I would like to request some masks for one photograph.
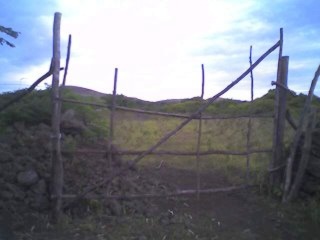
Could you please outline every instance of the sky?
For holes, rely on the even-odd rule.
[[[201,95],[201,63],[205,66],[205,99],[215,95],[242,74],[249,66],[249,51],[251,44],[253,48],[252,60],[256,60],[266,51],[279,40],[279,29],[283,27],[284,35],[283,56],[289,56],[289,73],[288,82],[289,88],[298,93],[307,93],[316,70],[320,63],[320,2],[316,0],[177,0],[20,0],[12,1],[0,0],[0,25],[22,32],[16,40],[0,33],[0,36],[15,44],[15,48],[0,45],[0,92],[6,92],[28,87],[37,79],[48,71],[52,54],[52,32],[54,13],[61,12],[61,66],[64,66],[68,39],[68,34],[72,35],[71,57],[67,79],[67,85],[75,85],[111,94],[113,87],[114,69],[118,67],[118,80],[117,93],[146,100],[153,101],[168,99],[189,98]],[[270,55],[253,71],[254,83],[254,97],[260,97],[272,89],[271,82],[276,80],[278,49]],[[234,99],[250,100],[250,80],[249,75],[222,97]],[[43,88],[51,84],[52,78],[48,79],[38,87]],[[314,93],[320,95],[319,83]]]

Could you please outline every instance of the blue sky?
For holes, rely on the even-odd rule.
[[[255,60],[278,40],[280,27],[284,27],[284,55],[290,56],[289,69],[289,87],[294,91],[307,93],[315,71],[320,63],[320,16],[319,12],[320,4],[319,0],[219,0],[63,0],[20,0],[10,1],[0,0],[0,25],[12,28],[22,33],[18,39],[12,39],[2,34],[0,35],[16,44],[16,49],[0,45],[0,88],[1,92],[14,90],[28,86],[48,70],[52,53],[52,28],[54,12],[62,12],[61,38],[62,64],[64,66],[68,34],[72,34],[73,39],[72,52],[67,81],[68,85],[76,85],[104,92],[111,93],[115,66],[119,68],[118,82],[118,93],[151,101],[178,98],[188,98],[200,95],[201,81],[201,63],[205,65],[206,80],[205,99],[215,94],[240,75],[248,67],[249,46],[253,45],[253,60]],[[260,97],[272,88],[271,81],[275,81],[278,51],[272,54],[254,71],[255,87],[255,97]],[[223,97],[236,99],[250,99],[249,76]],[[316,89],[316,95],[320,95],[319,85]],[[50,84],[51,78],[45,82]]]

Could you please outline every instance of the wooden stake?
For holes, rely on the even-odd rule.
[[[113,94],[112,98],[112,102],[110,116],[110,124],[109,133],[108,150],[109,150],[108,157],[108,166],[111,167],[112,165],[112,144],[114,136],[114,117],[116,105],[116,98],[117,82],[118,68],[115,68],[114,81]]]
[[[29,88],[24,91],[19,95],[13,99],[9,101],[0,107],[0,112],[1,112],[16,102],[20,101],[20,100],[28,94],[32,92],[39,84],[47,78],[51,76],[53,71],[53,65],[52,60],[50,66],[50,67],[48,72],[42,76],[32,84]],[[61,67],[60,70],[62,70]]]
[[[284,191],[282,200],[283,202],[287,202],[292,180],[292,170],[294,158],[295,157],[299,142],[300,139],[304,130],[305,124],[305,120],[306,116],[310,109],[310,106],[312,101],[314,90],[316,86],[318,79],[320,75],[320,64],[319,66],[312,81],[306,101],[303,109],[299,119],[298,128],[295,134],[292,146],[291,147],[289,156],[287,160],[287,163],[285,173],[285,180]]]
[[[159,155],[180,156],[197,156],[198,153],[199,156],[218,155],[228,155],[241,156],[245,156],[249,154],[268,153],[272,153],[272,149],[251,149],[250,152],[244,151],[232,151],[214,150],[210,150],[202,152],[197,153],[197,152],[198,151],[193,152],[171,151],[159,151],[155,150],[147,154],[150,155]],[[105,154],[109,151],[103,150],[80,150],[70,151],[64,150],[63,153],[74,153],[83,154],[87,153],[98,154]],[[146,150],[137,151],[133,150],[127,150],[121,149],[123,150],[117,150],[116,154],[119,155],[138,155],[143,154]],[[273,169],[270,170],[273,171]]]
[[[165,198],[179,196],[184,196],[197,194],[197,190],[191,189],[187,189],[185,190],[179,190],[175,192],[163,194],[154,193],[150,194],[142,194],[120,195],[115,195],[101,194],[93,196],[88,196],[84,198],[86,199],[111,199],[126,200],[144,198]],[[237,186],[233,186],[220,188],[204,189],[200,190],[200,193],[205,194],[209,194],[223,192],[227,192],[241,190],[249,188],[256,187],[256,185],[241,185]],[[73,199],[77,197],[76,195],[72,194],[66,194],[62,196],[64,197],[62,198],[69,199]]]
[[[197,175],[197,198],[199,201],[200,197],[200,180],[201,182],[200,175],[200,148],[201,144],[202,126],[202,122],[201,115],[202,115],[201,112],[199,116],[198,126],[198,130],[197,149],[196,161]],[[201,67],[202,71],[202,86],[200,99],[203,100],[204,95],[205,77],[204,66],[202,63]]]
[[[251,139],[252,123],[252,116],[251,118],[252,112],[251,108],[250,107],[250,112],[249,114],[250,116],[248,120],[248,126],[247,124],[248,129],[247,134],[247,142],[246,144],[247,152],[250,152],[251,147],[250,144]],[[250,176],[250,154],[249,154],[245,157],[247,157],[246,162],[246,178],[247,184],[249,184]],[[253,72],[251,69],[250,73],[251,85],[251,104],[252,106],[254,95],[254,85]],[[252,46],[250,46],[249,60],[250,68],[252,65]]]
[[[66,82],[66,78],[68,71],[68,69],[70,57],[71,48],[72,38],[71,34],[69,34],[68,43],[67,52],[66,61],[64,73],[62,86],[65,86]]]
[[[287,91],[278,85],[276,85],[275,96],[275,118],[274,122],[273,143],[273,154],[272,161],[269,168],[272,169],[276,168],[284,163],[283,152],[284,147],[283,142],[285,124],[286,114],[286,101]],[[280,85],[287,87],[288,76],[289,56],[285,56],[281,57],[279,65],[280,66],[279,73],[277,81]],[[275,186],[279,186],[281,182],[281,170],[276,172],[270,172],[270,187]]]
[[[277,153],[276,147],[277,149],[277,144],[278,138],[277,140],[278,117],[279,111],[278,113],[279,105],[278,88],[276,88],[275,91],[275,98],[274,117],[274,124],[273,143],[273,155],[271,160],[270,161],[269,165],[269,169],[273,169],[277,168],[276,161],[277,157]],[[283,30],[284,29],[280,28],[280,39],[278,59],[277,79],[278,84],[279,83],[281,63],[282,52],[283,46]],[[275,181],[275,178],[272,172],[270,172],[269,177],[269,195],[270,193]]]
[[[300,189],[305,171],[307,167],[310,156],[312,141],[312,134],[316,124],[316,111],[311,110],[309,114],[308,121],[307,130],[306,128],[304,142],[302,149],[302,154],[293,184],[290,192],[287,199],[289,201],[295,198],[298,194],[299,189]]]
[[[60,130],[60,106],[59,101],[55,100],[59,97],[59,84],[60,62],[60,33],[61,13],[56,12],[54,16],[53,37],[53,67],[52,90],[52,149],[51,157],[52,159],[51,188],[52,212],[52,220],[54,223],[58,223],[62,204],[62,200],[63,178],[63,166],[61,154],[61,145],[60,141],[61,137]]]

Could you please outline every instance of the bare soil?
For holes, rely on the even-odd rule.
[[[248,189],[225,193],[201,194],[199,200],[195,195],[176,198],[159,198],[149,199],[158,209],[151,215],[147,216],[121,217],[113,218],[105,216],[93,217],[85,219],[78,219],[61,227],[52,227],[47,230],[37,231],[33,229],[32,233],[20,235],[21,239],[132,239],[140,240],[149,239],[254,239],[268,240],[275,239],[319,239],[316,232],[310,232],[303,226],[297,227],[294,220],[294,216],[289,216],[280,206],[277,202],[271,199],[267,199],[255,189]],[[173,184],[178,189],[195,189],[196,175],[194,171],[163,166],[159,169],[142,168],[142,174]],[[201,177],[201,188],[230,186],[225,177],[213,172],[202,172]]]
[[[212,239],[261,239],[265,240],[270,239],[300,239],[301,235],[292,229],[293,226],[286,220],[284,215],[276,206],[272,207],[269,202],[265,201],[262,196],[258,194],[256,189],[241,190],[225,193],[225,192],[209,194],[201,194],[199,199],[195,196],[191,196],[187,198],[183,198],[180,202],[158,200],[158,204],[162,205],[165,208],[172,209],[178,213],[187,213],[193,215],[197,220],[207,218],[213,222],[214,227],[212,230]],[[153,175],[176,184],[179,189],[195,189],[195,172],[189,170],[185,170],[170,168],[162,168]],[[218,173],[206,172],[201,174],[201,188],[205,188],[226,187],[230,185],[224,176],[219,175]],[[205,228],[212,228],[209,223],[208,226],[202,226]]]

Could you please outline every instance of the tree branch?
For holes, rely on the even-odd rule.
[[[47,78],[52,75],[53,67],[53,63],[51,62],[50,68],[48,72],[42,76],[32,84],[29,88],[24,91],[19,95],[13,99],[11,100],[10,100],[2,106],[0,108],[0,112],[1,112],[11,105],[18,101],[28,94],[32,92],[39,84]],[[60,68],[60,70],[63,70],[63,68]]]

